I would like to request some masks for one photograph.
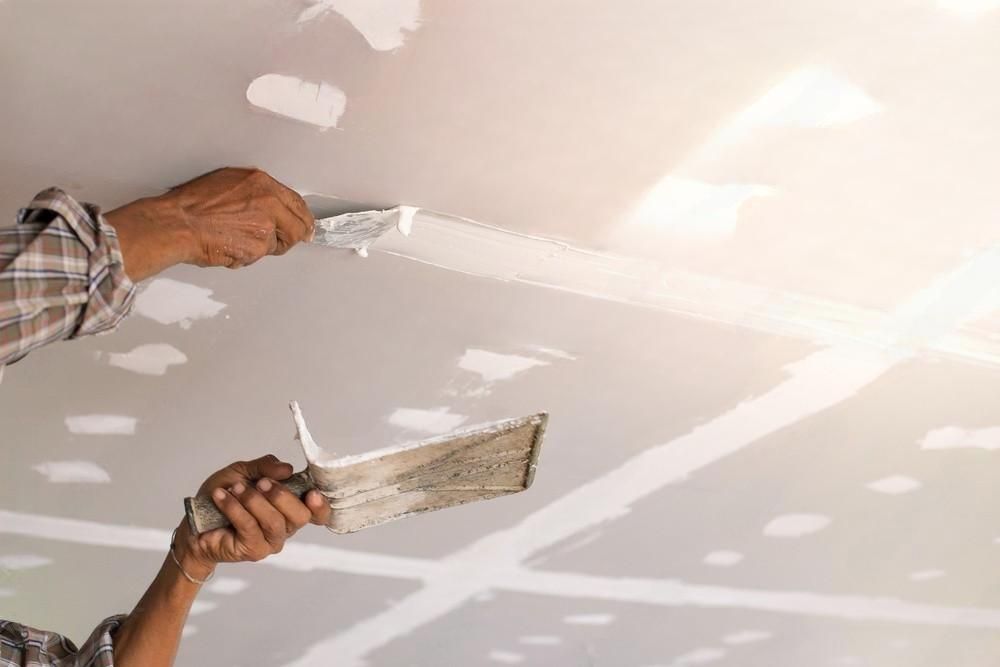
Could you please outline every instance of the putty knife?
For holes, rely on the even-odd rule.
[[[297,404],[290,405],[308,467],[282,483],[301,497],[315,487],[328,499],[332,510],[327,528],[336,533],[349,533],[416,514],[519,492],[528,488],[532,483],[547,420],[547,413],[494,422],[466,429],[447,435],[358,455],[327,459],[312,439]],[[189,524],[195,534],[230,525],[209,496],[184,499]]]

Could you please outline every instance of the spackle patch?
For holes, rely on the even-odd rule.
[[[178,324],[184,329],[188,329],[194,320],[211,318],[226,308],[226,304],[211,299],[212,290],[166,278],[160,278],[155,280],[136,297],[135,312],[162,324]]]
[[[768,640],[773,636],[771,632],[754,630],[742,630],[725,636],[722,641],[727,644],[734,645],[739,645],[753,643]]]
[[[85,435],[133,435],[136,429],[137,419],[129,416],[102,414],[69,416],[65,418],[65,424],[70,433]]]
[[[243,579],[232,577],[219,577],[213,579],[206,587],[207,591],[214,594],[229,595],[234,595],[239,593],[248,588],[249,582]]]
[[[46,566],[52,563],[52,559],[45,557],[32,554],[11,554],[9,555],[0,556],[0,574],[4,571],[16,571],[33,569]]]
[[[562,640],[560,637],[553,635],[525,635],[518,638],[518,642],[524,645],[539,646],[556,646],[562,644]]]
[[[678,665],[688,665],[705,664],[718,661],[722,659],[726,656],[727,650],[713,647],[707,647],[705,648],[699,648],[675,658],[673,664]]]
[[[182,637],[187,637],[192,636],[198,633],[198,629],[195,625],[186,624],[182,630]]]
[[[298,18],[298,23],[307,23],[331,12],[337,13],[349,22],[365,39],[373,49],[381,51],[390,51],[402,46],[406,38],[404,31],[416,31],[420,24],[420,0],[314,0],[313,4],[302,12]]]
[[[183,364],[188,361],[187,356],[179,350],[167,343],[141,345],[126,353],[112,353],[107,356],[109,365],[143,375],[160,376],[164,375],[170,366]]]
[[[591,614],[584,614],[570,615],[563,618],[563,622],[567,624],[574,625],[602,626],[611,624],[614,620],[615,616],[611,614],[599,613],[593,613]]]
[[[317,445],[307,427],[301,410],[297,401],[291,401],[289,407],[292,413],[296,431],[295,437],[300,443],[306,460],[311,464],[321,463],[326,457],[326,453]]]
[[[981,449],[991,451],[1000,449],[1000,427],[994,427],[978,429],[966,429],[954,426],[950,426],[929,431],[920,443],[922,450]]]
[[[9,598],[15,595],[14,591],[4,588],[0,588],[0,598]]]
[[[764,527],[763,534],[768,537],[791,538],[796,538],[815,533],[820,531],[827,527],[832,520],[828,517],[817,514],[790,514],[776,517]]]
[[[630,223],[663,229],[677,236],[699,240],[719,240],[730,236],[735,230],[739,220],[740,211],[746,202],[754,198],[772,195],[776,191],[769,186],[757,184],[714,184],[696,180],[667,176],[647,193],[630,217]]]
[[[192,616],[203,614],[211,611],[218,607],[218,603],[213,601],[201,600],[196,599],[192,604],[189,613]]]
[[[936,5],[940,8],[955,14],[964,19],[969,20],[977,19],[987,14],[1000,8],[1000,0],[938,0]]]
[[[271,73],[263,75],[253,80],[247,88],[246,98],[254,106],[281,116],[319,127],[325,130],[336,126],[346,107],[346,95],[337,87],[324,82],[310,82],[291,76]]]
[[[900,475],[893,475],[871,482],[865,486],[870,490],[889,495],[898,495],[908,493],[918,489],[922,486],[919,481],[909,477]]]
[[[503,664],[518,664],[524,662],[524,656],[519,653],[509,651],[497,650],[491,650],[487,657],[492,661]]]
[[[467,349],[458,362],[459,368],[478,374],[485,382],[490,383],[503,380],[507,380],[524,371],[534,367],[549,365],[549,362],[535,358],[511,354],[500,354],[481,349]]]
[[[731,567],[741,562],[744,558],[743,554],[735,551],[723,550],[717,550],[709,553],[704,557],[702,562],[707,565],[718,567]]]
[[[547,356],[563,360],[574,361],[579,358],[561,349],[537,345],[532,345],[528,348],[537,353]]]
[[[881,111],[882,107],[861,89],[832,71],[821,67],[812,67],[799,70],[790,75],[756,102],[749,112],[760,125],[769,126],[812,128],[829,127],[851,123]]]
[[[397,408],[388,418],[388,422],[393,425],[412,430],[438,435],[451,432],[467,421],[467,416],[450,412],[449,406],[429,409],[405,408]]]
[[[33,466],[33,470],[43,475],[52,483],[90,483],[94,484],[109,483],[111,479],[109,473],[95,463],[87,461],[68,461],[55,461],[45,462]]]
[[[910,581],[921,582],[937,579],[943,577],[946,573],[942,570],[936,568],[912,572],[909,576]]]

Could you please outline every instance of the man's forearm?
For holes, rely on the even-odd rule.
[[[188,613],[200,587],[186,578],[168,553],[157,575],[139,602],[114,635],[114,664],[118,667],[169,667],[173,664],[178,648],[181,635]],[[191,556],[183,547],[187,539],[187,528],[182,525],[178,531],[178,548],[176,553],[183,569],[195,579],[204,580],[211,575],[212,567],[204,564]]]
[[[109,224],[115,228],[124,262],[125,272],[133,282],[139,282],[177,264],[190,261],[193,255],[192,248],[194,243],[192,230],[183,222],[183,217],[169,201],[161,198],[145,198],[133,202],[109,212],[104,215]]]

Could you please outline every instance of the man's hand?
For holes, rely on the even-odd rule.
[[[163,195],[138,200],[106,214],[106,219],[117,231],[127,273],[133,281],[139,281],[178,263],[235,268],[249,265],[266,255],[280,255],[297,243],[312,237],[315,221],[305,202],[299,195],[258,169],[222,168],[173,188]]]
[[[176,553],[186,571],[193,576],[204,579],[219,562],[258,561],[282,550],[285,541],[301,528],[310,522],[326,526],[331,509],[325,498],[316,490],[310,491],[303,502],[277,481],[291,477],[293,467],[269,455],[252,461],[234,463],[210,476],[199,490],[198,495],[211,495],[219,509],[231,521],[232,527],[213,530],[198,536],[192,535],[185,520],[177,531]]]

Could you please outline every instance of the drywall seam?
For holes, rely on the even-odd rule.
[[[439,561],[292,543],[280,554],[262,562],[267,565],[293,571],[327,570],[348,574],[430,582],[434,585],[412,595],[396,612],[401,623],[422,615],[464,600],[473,593],[489,587],[510,591],[580,599],[602,600],[670,607],[707,607],[760,610],[797,615],[955,627],[1000,628],[1000,609],[937,606],[881,597],[832,595],[807,592],[734,588],[691,584],[674,580],[622,577],[606,577],[566,572],[538,571],[519,567],[489,571],[449,570]],[[0,510],[0,533],[89,545],[162,552],[169,539],[169,531]],[[379,615],[379,621],[368,624],[364,633],[377,637],[386,615]],[[237,585],[212,592],[235,593],[245,588],[246,582],[234,579]]]
[[[892,314],[838,303],[788,291],[772,289],[664,267],[653,261],[589,251],[558,241],[513,232],[457,217],[419,209],[414,216],[411,233],[407,238],[390,232],[379,238],[372,249],[441,268],[477,276],[523,283],[742,327],[773,334],[802,338],[821,344],[855,346],[909,353],[923,351],[977,365],[1000,368],[1000,343],[954,327],[941,334],[936,324],[913,327],[906,322],[904,313],[895,313],[895,326],[886,326]],[[990,246],[973,257],[962,270],[996,286],[982,302],[981,313],[1000,307],[1000,246]],[[966,294],[953,293],[959,308]]]
[[[170,531],[158,529],[108,524],[84,520],[0,510],[0,533],[69,542],[88,545],[165,552],[170,539]],[[289,543],[282,552],[262,562],[277,568],[294,571],[326,570],[351,574],[409,579],[425,579],[441,573],[441,565],[433,561],[401,557],[301,543]]]
[[[612,470],[584,484],[521,520],[516,526],[486,536],[444,559],[449,576],[428,581],[423,589],[407,597],[394,606],[310,647],[304,656],[287,667],[309,667],[322,665],[334,654],[344,667],[363,666],[369,653],[459,608],[476,593],[488,589],[534,554],[580,532],[626,515],[633,504],[670,484],[680,482],[704,468],[739,451],[770,434],[849,399],[909,355],[861,349],[852,346],[823,349],[787,367],[789,377],[769,391],[734,408],[673,441],[646,449]],[[1000,262],[989,256],[975,256],[901,305],[876,334],[879,339],[903,331],[921,335],[930,343],[978,315],[986,304],[996,299],[996,282],[982,282],[984,263],[989,263],[1000,274]]]

